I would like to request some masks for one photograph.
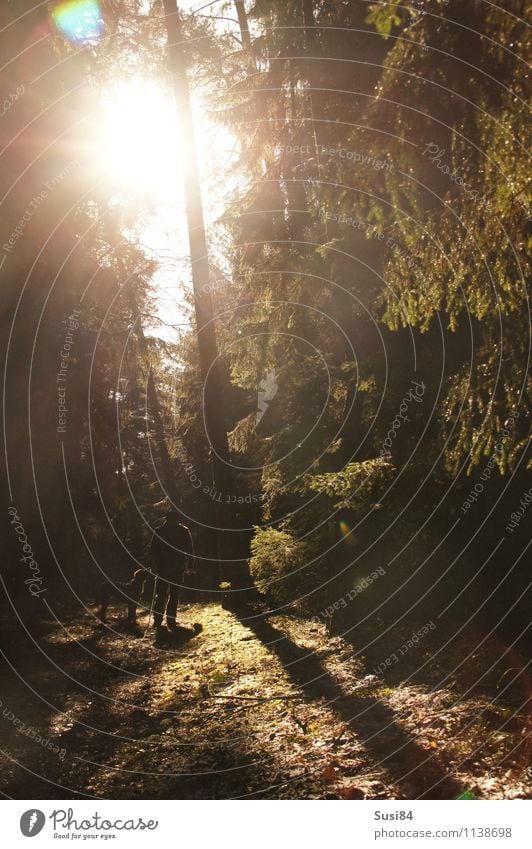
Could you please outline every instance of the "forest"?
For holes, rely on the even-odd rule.
[[[530,670],[530,353],[530,6],[522,0],[212,0],[10,0],[0,6],[0,332],[2,379],[2,546],[0,556],[0,795],[5,799],[522,799],[531,797],[532,681]]]

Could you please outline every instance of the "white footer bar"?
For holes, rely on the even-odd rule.
[[[410,849],[429,847],[497,847],[501,849],[530,849],[532,845],[530,801],[414,801],[410,802],[346,801],[214,801],[144,800],[18,801],[6,800],[1,803],[2,843],[5,847],[31,846],[35,848],[66,845],[134,847],[162,845],[198,849],[324,849],[337,846],[355,849],[370,847],[403,847]]]

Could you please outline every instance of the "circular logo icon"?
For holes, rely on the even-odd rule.
[[[46,818],[44,813],[37,809],[31,809],[22,814],[20,821],[20,828],[23,835],[29,837],[33,837],[40,833],[45,824]]]

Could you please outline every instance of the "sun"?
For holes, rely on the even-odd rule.
[[[183,151],[174,100],[171,93],[156,81],[142,79],[115,83],[105,93],[103,100],[103,113],[99,144],[102,163],[112,180],[134,192],[148,192],[157,198],[175,192],[180,177]]]

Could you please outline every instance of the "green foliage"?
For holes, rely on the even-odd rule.
[[[337,508],[353,508],[368,504],[372,496],[378,495],[390,480],[393,470],[392,464],[383,458],[376,458],[365,461],[349,463],[341,471],[312,476],[309,480],[309,488],[314,491],[325,494],[332,498],[341,499],[333,505]]]
[[[402,22],[402,18],[397,12],[400,3],[380,3],[378,4],[370,5],[368,13],[366,17],[366,23],[373,25],[378,32],[387,40],[394,27],[400,26]]]
[[[268,596],[273,602],[281,604],[296,601],[308,585],[313,586],[317,566],[308,564],[311,557],[311,549],[307,543],[294,539],[289,532],[271,528],[261,528],[257,527],[251,545],[250,571],[260,592]]]

